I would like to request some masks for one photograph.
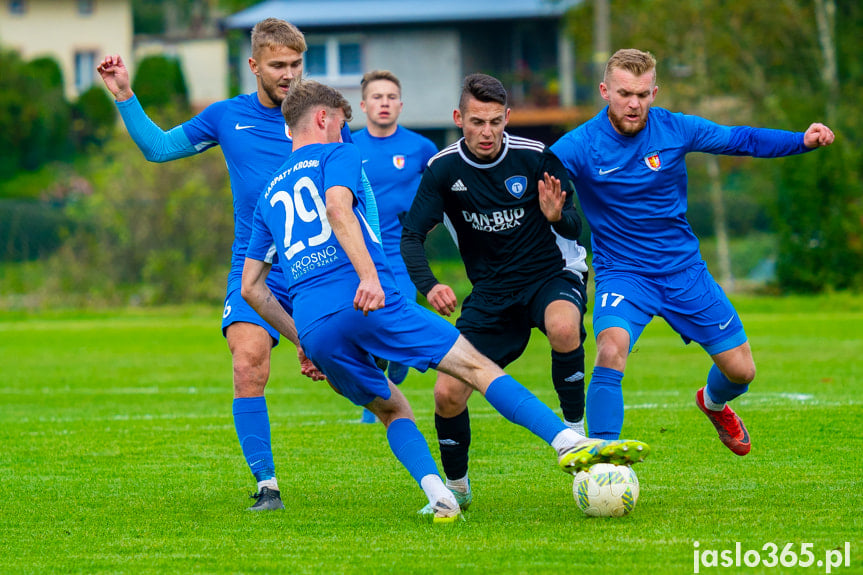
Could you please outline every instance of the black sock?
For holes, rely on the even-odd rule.
[[[435,423],[441,456],[441,460],[446,477],[453,480],[460,479],[467,475],[468,465],[468,454],[471,438],[471,434],[468,410],[466,407],[462,413],[452,418],[445,418],[435,413]]]
[[[581,344],[577,349],[567,353],[560,353],[552,350],[552,378],[555,389],[558,395],[565,421],[577,422],[583,418],[585,405],[585,370],[584,349]]]

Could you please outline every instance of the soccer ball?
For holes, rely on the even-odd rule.
[[[637,477],[632,468],[626,465],[617,465],[606,463],[594,464],[589,470],[578,472],[575,477],[573,487],[573,493],[577,506],[587,515],[593,517],[619,517],[627,514],[634,509],[639,495],[639,485]]]

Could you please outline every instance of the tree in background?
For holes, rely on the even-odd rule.
[[[63,95],[62,77],[59,65],[48,57],[26,62],[14,51],[0,49],[0,150],[0,180],[9,179],[21,170],[35,170],[48,161],[59,159],[66,156],[69,150],[68,144],[69,106]]]
[[[723,222],[693,214],[691,221],[698,235],[715,235],[720,224],[739,237],[752,222],[770,222],[767,231],[777,236],[776,279],[781,289],[797,291],[819,291],[825,289],[863,288],[863,221],[861,217],[861,180],[863,176],[861,121],[856,109],[863,76],[863,8],[857,0],[769,0],[757,3],[704,0],[683,3],[670,0],[634,0],[622,8],[611,5],[611,48],[635,47],[651,51],[658,58],[660,91],[656,103],[671,110],[699,114],[723,124],[742,124],[802,131],[813,121],[824,121],[838,135],[833,146],[821,153],[768,161],[721,157],[715,169],[727,216]],[[716,205],[710,167],[700,155],[690,157],[690,208]],[[576,61],[590,63],[594,2],[586,2],[568,13],[570,32],[580,39]],[[583,67],[578,70],[580,80],[595,90],[593,70]],[[752,216],[756,211],[773,217]]]
[[[189,102],[188,91],[180,62],[177,58],[160,55],[144,57],[140,62],[132,83],[132,88],[143,106],[156,109],[175,108],[179,112],[186,113],[189,109]]]
[[[0,48],[0,150],[0,182],[9,180],[23,172],[35,171],[52,162],[72,160],[74,155],[86,152],[87,146],[103,141],[107,130],[115,121],[116,113],[112,103],[103,91],[92,88],[80,96],[77,102],[71,103],[65,99],[62,74],[59,64],[52,58],[45,57],[24,61],[17,52]]]
[[[232,197],[221,154],[216,152],[158,165],[147,162],[127,134],[117,136],[106,145],[89,175],[93,193],[67,205],[66,211],[74,223],[74,231],[49,261],[46,294],[84,294],[89,300],[117,304],[135,303],[156,304],[222,300],[227,272],[226,257],[233,239]]]
[[[107,140],[116,122],[116,108],[111,98],[102,86],[94,84],[84,91],[72,107],[73,129],[76,148],[80,150],[85,150],[89,147],[103,145]]]

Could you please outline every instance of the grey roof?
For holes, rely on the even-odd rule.
[[[225,18],[223,25],[230,29],[247,29],[253,27],[255,23],[268,17],[283,18],[302,29],[318,27],[345,27],[359,25],[386,25],[441,22],[507,20],[536,18],[559,17],[570,7],[579,4],[581,0],[269,0]]]

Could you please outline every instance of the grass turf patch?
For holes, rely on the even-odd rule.
[[[850,541],[851,567],[834,568],[833,573],[863,573],[861,470],[863,403],[860,399],[863,299],[844,296],[784,299],[747,298],[736,301],[751,341],[759,371],[750,393],[734,403],[752,433],[753,453],[740,459],[721,445],[712,426],[694,405],[694,391],[702,385],[711,361],[699,347],[687,346],[659,319],[649,325],[629,360],[623,388],[627,407],[623,435],[648,441],[655,453],[636,469],[642,488],[634,513],[621,519],[585,518],[572,501],[572,480],[556,469],[553,451],[530,433],[505,421],[476,393],[470,400],[473,434],[470,466],[475,499],[464,523],[445,527],[423,524],[414,513],[426,503],[421,491],[389,452],[382,425],[359,425],[360,410],[322,384],[300,377],[291,344],[277,346],[267,393],[277,471],[287,511],[261,514],[245,513],[254,484],[240,453],[231,416],[230,357],[218,327],[221,309],[195,308],[19,316],[0,321],[0,367],[5,384],[0,391],[0,502],[0,573],[435,573],[457,569],[467,573],[555,573],[589,570],[593,573],[692,573],[694,551],[733,549],[737,541],[745,550],[812,542],[816,560]],[[556,409],[547,342],[537,332],[526,352],[508,371]],[[402,386],[436,458],[432,390],[435,375],[412,372]],[[761,567],[701,568],[702,573],[824,572],[824,568]],[[586,345],[589,364],[596,346],[590,338]]]

